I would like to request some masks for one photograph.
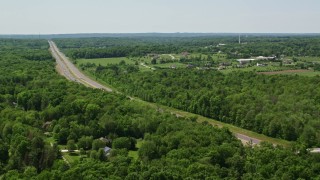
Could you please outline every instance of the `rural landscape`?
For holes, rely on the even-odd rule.
[[[320,15],[320,3],[313,0],[303,2],[284,0],[280,2],[274,0],[257,2],[252,0],[222,2],[214,0],[192,1],[143,0],[139,1],[73,1],[29,1],[16,3],[4,0],[0,6],[0,180],[100,180],[104,179],[121,180],[199,180],[227,179],[232,180],[320,180],[320,26],[316,23]]]
[[[319,91],[319,47],[311,44],[320,44],[320,36],[289,36],[247,35],[245,44],[239,44],[237,35],[213,36],[215,35],[184,37],[147,37],[143,35],[136,37],[128,37],[35,39],[1,39],[1,130],[1,179],[92,179],[103,177],[114,179],[206,179],[234,178],[251,179],[308,179],[319,178],[320,157],[319,150],[320,142]],[[279,48],[274,48],[275,41]]]

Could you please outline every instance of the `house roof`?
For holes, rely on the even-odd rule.
[[[111,149],[111,148],[107,146],[105,147],[104,148],[104,152],[106,153],[110,151]]]

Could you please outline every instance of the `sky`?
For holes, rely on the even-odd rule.
[[[78,33],[134,33],[157,32],[166,33],[185,32],[220,33],[320,33],[320,0],[0,0],[0,34],[55,34]]]

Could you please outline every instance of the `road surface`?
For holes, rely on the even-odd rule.
[[[53,56],[56,60],[57,64],[57,69],[60,74],[64,76],[68,79],[72,81],[78,82],[88,87],[96,88],[110,92],[112,92],[113,91],[109,88],[91,79],[78,70],[76,66],[70,62],[68,58],[62,53],[59,50],[56,45],[53,41],[48,41],[50,46],[50,50]]]
[[[57,69],[60,74],[64,76],[68,79],[72,81],[78,82],[83,84],[89,87],[98,88],[109,92],[113,92],[110,88],[106,87],[91,79],[78,70],[76,66],[72,64],[69,60],[64,54],[60,52],[56,45],[53,41],[49,41],[51,53],[56,60],[57,64]],[[250,143],[254,144],[252,145],[258,144],[262,141],[261,140],[244,135],[243,134],[235,133],[234,135],[245,144]],[[150,67],[142,63],[141,65],[150,68]],[[175,114],[177,113],[171,112]],[[129,98],[132,99],[133,101],[133,98]]]

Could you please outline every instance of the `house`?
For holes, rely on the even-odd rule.
[[[249,63],[252,61],[255,61],[257,59],[237,59],[237,60],[240,64],[241,65]]]
[[[241,65],[247,64],[248,63],[252,61],[268,60],[275,60],[276,58],[276,56],[267,57],[261,56],[256,57],[251,59],[237,59],[237,60],[240,64]]]
[[[261,56],[259,56],[254,59],[259,60],[275,60],[276,57],[275,56],[267,57]]]
[[[110,154],[111,148],[107,146],[105,147],[104,148],[104,152],[106,156]]]

